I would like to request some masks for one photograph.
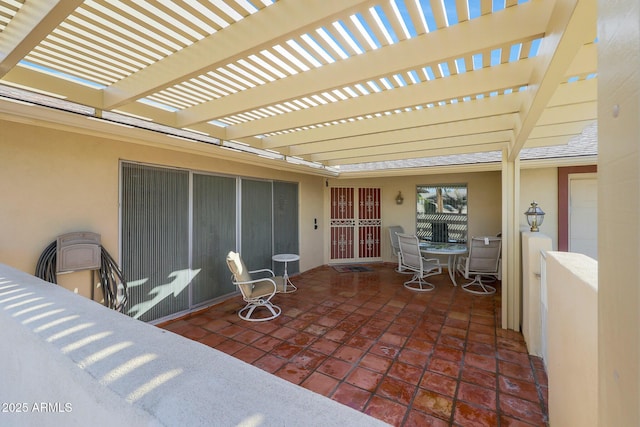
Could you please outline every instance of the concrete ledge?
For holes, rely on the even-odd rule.
[[[317,426],[381,426],[387,424],[320,395],[295,385],[209,347],[110,310],[81,296],[0,263],[0,385],[0,425],[43,426],[102,426],[125,425],[168,426],[279,426],[294,425]]]

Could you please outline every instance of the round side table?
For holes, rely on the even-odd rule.
[[[280,262],[284,263],[284,271],[283,275],[284,289],[283,293],[288,293],[295,292],[297,289],[290,280],[287,271],[287,263],[297,261],[301,258],[298,254],[277,254],[272,256],[272,261]],[[292,290],[288,290],[288,286],[292,288]]]

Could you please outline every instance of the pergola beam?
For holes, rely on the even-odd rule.
[[[435,150],[448,150],[472,149],[480,151],[492,151],[498,149],[502,149],[502,145],[508,143],[512,137],[512,130],[501,130],[472,135],[463,135],[447,137],[422,139],[408,142],[403,142],[386,145],[320,153],[311,155],[309,160],[322,162],[329,161],[339,161],[343,163],[350,163],[349,159],[356,159],[360,161],[365,158],[381,158],[387,156],[391,159],[407,158],[407,154],[415,155],[417,153],[431,153]],[[501,148],[495,148],[497,143]]]
[[[466,143],[471,146],[474,135],[492,132],[503,131],[512,132],[512,118],[508,115],[499,116],[468,120],[463,122],[445,123],[410,129],[401,129],[389,132],[367,135],[363,135],[333,140],[312,143],[290,147],[291,153],[295,155],[303,155],[334,151],[369,148],[385,146],[389,150],[396,151],[398,144],[409,142],[464,136],[470,138]]]
[[[583,103],[559,106],[546,109],[544,111],[540,116],[537,125],[541,126],[549,124],[574,122],[576,121],[593,120],[597,119],[597,101],[592,101]]]
[[[424,108],[398,114],[392,114],[378,117],[374,120],[356,120],[332,126],[319,127],[301,132],[294,132],[262,138],[263,147],[276,148],[292,145],[298,145],[344,138],[388,132],[398,130],[415,128],[443,123],[455,122],[519,112],[524,94],[519,92],[506,95],[485,98],[472,101],[449,104],[435,108]]]
[[[542,125],[536,126],[530,135],[530,137],[525,147],[530,147],[531,140],[535,138],[541,138],[570,135],[571,136],[579,134],[584,130],[584,128],[592,124],[595,120],[583,120],[581,121],[553,123],[546,125]]]
[[[466,55],[489,50],[496,47],[533,39],[542,35],[547,25],[548,13],[542,2],[532,2],[516,8],[511,8],[451,27],[388,46],[332,64],[224,97],[197,105],[179,112],[178,123],[185,125],[210,120],[212,116],[220,118],[271,105],[288,100],[296,99],[351,85],[362,81],[373,80],[395,73],[461,58]],[[229,137],[234,138],[241,136],[231,131]],[[501,29],[499,33],[493,31],[496,27]]]
[[[508,161],[514,161],[518,156],[520,151],[526,142],[560,83],[565,79],[567,71],[575,59],[576,55],[585,44],[593,42],[596,36],[596,29],[597,9],[593,4],[596,0],[580,0],[570,1],[556,1],[551,18],[547,35],[541,44],[539,55],[535,58],[537,63],[530,82],[531,94],[529,101],[523,106],[521,123],[516,130],[515,138],[508,151]]]
[[[71,13],[82,4],[84,0],[61,0],[57,1],[37,1],[25,2],[20,9],[2,32],[0,39],[0,79],[6,74],[36,46]]]
[[[473,154],[483,152],[490,152],[503,150],[509,142],[498,142],[493,144],[486,144],[479,148],[476,146],[458,146],[451,148],[438,148],[426,150],[418,150],[410,152],[400,153],[392,153],[376,156],[364,156],[357,158],[357,162],[352,163],[361,163],[402,160],[409,158],[419,158],[456,155]],[[349,163],[348,161],[340,160],[327,161],[327,165],[332,166],[336,166]]]
[[[564,83],[559,85],[547,105],[547,109],[558,106],[595,101],[597,100],[597,79],[590,79],[588,80],[583,80],[571,83]]]
[[[323,123],[328,123],[345,119],[401,109],[411,106],[425,105],[441,101],[508,88],[520,87],[528,82],[533,64],[528,60],[503,64],[495,67],[482,69],[432,81],[391,90],[313,108],[291,112],[285,115],[278,115],[252,122],[227,130],[227,139],[263,134]],[[275,148],[271,144],[264,143],[264,147]]]
[[[105,109],[115,108],[217,68],[263,48],[270,48],[282,41],[302,33],[307,29],[315,29],[321,22],[330,21],[332,17],[359,6],[364,7],[373,1],[351,0],[306,0],[302,2],[295,0],[280,0],[269,7],[205,38],[112,85],[105,89],[104,104]],[[209,120],[211,113],[206,119],[191,121],[181,120],[180,127]]]

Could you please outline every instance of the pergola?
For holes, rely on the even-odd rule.
[[[12,101],[41,103],[98,120],[167,133],[197,147],[270,167],[286,167],[315,174],[341,177],[412,173],[404,167],[420,165],[432,158],[454,158],[450,164],[490,162],[502,173],[504,255],[505,259],[504,326],[515,327],[519,309],[518,278],[518,188],[521,150],[564,146],[597,120],[597,95],[596,2],[592,0],[301,0],[66,0],[62,1],[0,0],[0,115],[21,113]]]

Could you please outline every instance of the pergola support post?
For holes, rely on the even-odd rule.
[[[520,271],[520,247],[519,214],[517,210],[520,204],[520,161],[518,157],[513,161],[509,161],[508,150],[504,148],[502,158],[502,282],[502,328],[519,331],[521,320],[521,294]]]

